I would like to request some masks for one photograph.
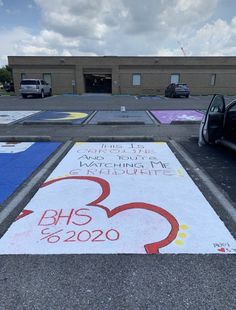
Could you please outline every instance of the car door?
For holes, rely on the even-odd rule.
[[[43,89],[45,95],[47,95],[47,87],[44,80],[41,80],[42,89]]]
[[[223,129],[225,110],[225,103],[224,96],[222,95],[214,95],[212,99],[205,115],[201,123],[199,135],[199,145],[205,144],[208,143],[214,143],[223,136]]]
[[[176,84],[171,84],[170,87],[169,93],[169,97],[173,97],[174,92],[175,88],[174,85]]]
[[[49,94],[50,90],[50,88],[49,84],[45,81],[44,82],[44,86],[47,94]]]
[[[169,97],[167,96],[169,96],[170,85],[168,85],[165,90],[165,96]]]
[[[229,104],[226,108],[224,123],[224,137],[225,139],[233,142],[236,144],[236,100],[235,100]]]

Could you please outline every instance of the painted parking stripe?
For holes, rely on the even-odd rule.
[[[39,113],[41,111],[0,111],[0,124],[10,124],[19,120],[21,120],[29,116]]]
[[[0,173],[1,177],[0,182],[0,203],[2,204],[9,196],[13,194],[16,189],[35,171],[42,162],[54,152],[61,143],[53,142],[38,142],[34,143],[26,142],[15,143],[11,142],[0,142]]]
[[[166,143],[77,143],[69,152],[53,172],[0,241],[0,254],[53,254],[108,253],[236,253],[236,242],[215,212],[184,169]]]
[[[193,110],[152,110],[151,112],[158,121],[163,124],[169,124],[173,122],[185,122],[183,121],[192,122],[201,121],[203,117],[203,113],[199,111]]]

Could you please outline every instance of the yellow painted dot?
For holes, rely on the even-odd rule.
[[[180,225],[181,230],[182,229],[185,230],[189,229],[188,225],[184,224]]]
[[[176,240],[175,243],[176,245],[180,246],[184,244],[184,241],[182,240]]]
[[[186,236],[186,233],[178,233],[178,237],[182,238],[186,238],[187,234]]]
[[[177,175],[182,176],[184,176],[184,172],[183,169],[177,169]]]

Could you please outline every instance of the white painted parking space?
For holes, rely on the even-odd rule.
[[[0,124],[9,124],[15,122],[19,120],[21,120],[27,117],[35,114],[41,112],[39,111],[0,111]]]
[[[0,241],[0,254],[50,254],[115,253],[236,253],[236,242],[215,212],[184,169],[166,143],[77,143],[60,163],[9,229]]]

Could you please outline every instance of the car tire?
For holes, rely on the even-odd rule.
[[[22,93],[22,98],[27,98],[27,95],[23,94]]]
[[[189,98],[189,95],[184,96],[187,98]]]
[[[43,99],[45,97],[44,92],[44,90],[42,90],[41,93],[41,98]]]
[[[52,96],[52,90],[51,88],[48,95],[51,96]]]

